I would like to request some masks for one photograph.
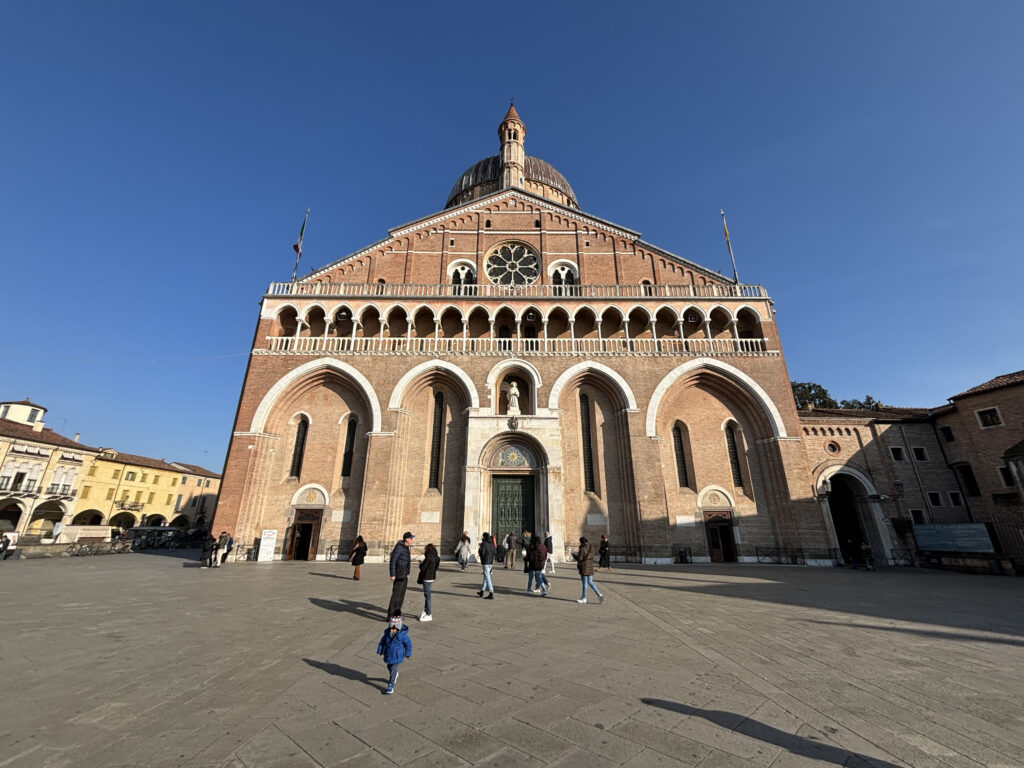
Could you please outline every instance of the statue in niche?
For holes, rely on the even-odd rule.
[[[519,414],[519,397],[520,395],[518,387],[515,381],[512,381],[507,392],[508,404],[508,412],[511,414]]]

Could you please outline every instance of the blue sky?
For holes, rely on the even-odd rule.
[[[0,399],[29,398],[50,408],[47,425],[90,444],[221,469],[261,298],[269,282],[289,279],[295,237],[306,207],[312,207],[300,275],[382,238],[391,227],[440,210],[453,181],[468,165],[497,150],[497,126],[512,96],[528,129],[527,151],[552,163],[568,177],[584,210],[642,232],[646,240],[713,269],[730,273],[718,211],[725,208],[742,281],[763,284],[774,298],[791,378],[817,381],[839,398],[873,396],[890,405],[929,405],[996,375],[1024,368],[1023,314],[1024,172],[1024,2],[905,2],[425,3],[219,2],[11,2],[0,5],[0,229],[6,344],[0,358]]]

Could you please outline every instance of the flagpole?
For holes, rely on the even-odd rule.
[[[723,208],[720,212],[723,220],[723,227],[725,239],[732,265],[734,274],[734,283],[739,284],[737,268],[731,244],[725,216]]]
[[[310,209],[308,207],[305,216],[297,241],[293,246],[293,249],[296,253],[296,258],[291,280],[292,284],[296,282],[298,264],[301,257],[301,249],[305,226],[308,220]]]

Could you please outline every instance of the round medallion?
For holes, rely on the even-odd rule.
[[[305,499],[307,503],[312,503],[318,501],[319,495],[317,491],[313,489],[309,489],[305,495]]]
[[[489,255],[486,264],[486,274],[492,283],[503,285],[530,285],[538,279],[540,272],[540,260],[538,254],[528,246],[522,243],[505,243],[494,248]]]
[[[716,492],[710,492],[707,497],[707,501],[708,505],[715,506],[721,504],[723,500],[720,494]]]

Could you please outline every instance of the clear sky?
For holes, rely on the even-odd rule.
[[[499,147],[496,130],[512,96],[528,129],[527,152],[551,162],[570,179],[583,210],[642,232],[646,241],[729,275],[718,209],[726,211],[742,282],[762,283],[774,299],[791,379],[818,381],[838,399],[872,395],[887,404],[929,406],[994,376],[1024,368],[1024,259],[1024,3],[915,1],[383,3],[291,2],[40,2],[0,3],[0,251],[5,339],[0,356],[0,399],[29,398],[50,408],[47,425],[90,444],[221,469],[262,295],[269,283],[290,278],[294,241],[306,207],[312,207],[300,275],[384,237],[388,228],[439,211],[460,172]]]

